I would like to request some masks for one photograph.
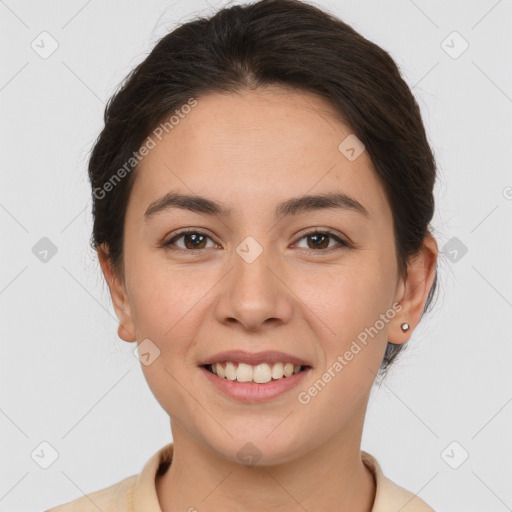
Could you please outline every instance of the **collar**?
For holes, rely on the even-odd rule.
[[[377,460],[367,452],[361,450],[361,459],[374,475],[376,486],[376,493],[372,512],[395,512],[398,506],[406,512],[435,512],[428,505],[415,495],[399,486],[385,476]],[[174,443],[169,443],[159,450],[148,460],[143,469],[136,479],[133,497],[133,510],[143,510],[147,512],[162,512],[160,507],[154,479],[166,472],[171,463],[173,454]]]

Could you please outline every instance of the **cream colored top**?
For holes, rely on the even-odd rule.
[[[81,497],[75,500],[51,509],[45,512],[96,512],[100,511],[105,512],[162,512],[156,491],[155,478],[167,470],[172,460],[174,445],[170,443],[159,450],[148,460],[140,474],[131,476],[109,487]],[[375,458],[362,450],[361,456],[364,463],[374,475],[376,484],[376,494],[372,512],[436,512],[432,508],[414,494],[397,485],[385,476]]]

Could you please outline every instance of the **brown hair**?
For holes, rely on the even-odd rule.
[[[89,176],[92,188],[94,222],[91,243],[95,250],[105,243],[116,274],[124,278],[123,257],[123,235],[125,214],[130,192],[136,176],[137,159],[133,157],[150,133],[167,117],[200,95],[212,92],[230,92],[273,85],[279,85],[319,95],[327,100],[365,146],[387,195],[393,215],[395,242],[400,275],[406,277],[408,259],[418,253],[434,213],[433,189],[436,176],[435,160],[427,140],[418,105],[390,55],[333,15],[298,0],[262,0],[248,5],[226,7],[209,18],[197,18],[178,27],[160,40],[148,56],[130,72],[118,90],[109,100],[104,113],[104,127],[94,145],[89,162]],[[389,343],[380,369],[385,372],[405,345]],[[437,283],[437,274],[427,297],[424,313],[429,309]]]

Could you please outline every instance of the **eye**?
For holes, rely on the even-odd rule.
[[[205,233],[195,230],[186,230],[188,231],[183,231],[177,234],[168,240],[163,242],[160,246],[168,250],[184,253],[197,252],[209,248],[205,246],[205,241],[211,238]],[[176,246],[178,247],[173,247],[179,239],[183,239],[184,247]]]
[[[316,230],[305,234],[298,241],[307,240],[307,241],[308,247],[305,249],[311,252],[329,252],[332,250],[337,250],[341,248],[350,247],[350,244],[333,233],[329,231],[324,231]],[[329,245],[332,240],[338,243],[338,247],[333,247]],[[311,239],[312,244],[308,243]]]
[[[200,252],[208,248],[206,244],[208,240],[212,241],[213,247],[218,246],[207,234],[196,230],[186,230],[176,234],[168,240],[161,243],[160,246],[167,250],[182,253]],[[351,247],[351,244],[330,231],[324,230],[316,230],[305,234],[298,241],[306,240],[308,245],[305,249],[310,252],[322,253],[343,248]],[[183,246],[176,245],[179,240],[183,240]],[[331,246],[331,241],[337,242],[339,246]],[[308,243],[311,240],[312,244]]]

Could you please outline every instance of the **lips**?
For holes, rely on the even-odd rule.
[[[254,366],[264,363],[274,364],[275,363],[291,363],[295,366],[311,367],[309,362],[296,356],[283,352],[278,351],[248,352],[241,350],[234,350],[230,351],[225,351],[206,358],[201,363],[200,361],[199,366],[203,366],[230,361],[249,364]]]
[[[310,367],[288,377],[282,378],[265,383],[247,382],[240,382],[221,378],[208,370],[203,365],[200,369],[201,374],[212,387],[218,391],[224,396],[239,403],[252,404],[260,403],[275,399],[287,393],[291,393],[292,389],[298,387],[308,376],[312,370]],[[294,395],[290,395],[291,400]]]

